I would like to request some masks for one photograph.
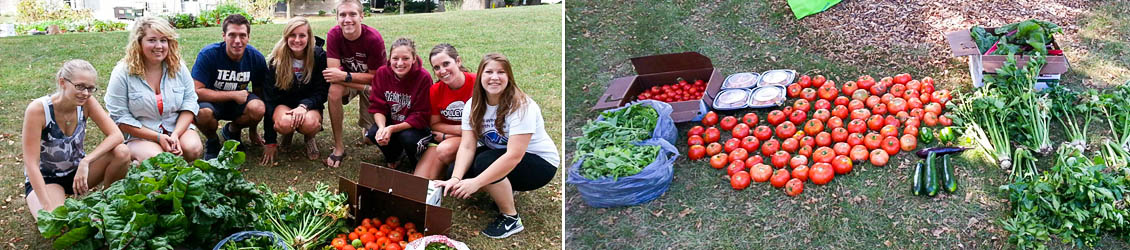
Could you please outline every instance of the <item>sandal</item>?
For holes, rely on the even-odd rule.
[[[340,167],[340,165],[343,160],[347,155],[348,154],[344,151],[339,155],[335,155],[331,152],[327,159],[328,161],[324,163],[331,168],[335,168]]]

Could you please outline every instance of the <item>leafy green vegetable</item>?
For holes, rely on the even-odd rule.
[[[973,26],[970,31],[971,35],[980,51],[980,54],[984,54],[1000,39],[995,35],[989,32],[984,28],[979,26]]]
[[[635,104],[615,111],[602,113],[600,119],[589,122],[582,127],[583,136],[575,138],[577,143],[574,159],[578,161],[584,159],[580,171],[584,177],[595,180],[606,177],[610,177],[616,179],[637,174],[657,157],[659,150],[659,146],[637,146],[632,143],[650,138],[658,122],[658,114],[655,109],[645,105]]]
[[[443,243],[438,242],[434,242],[429,244],[425,247],[425,250],[455,250],[456,248],[447,245]]]
[[[640,172],[646,166],[656,159],[659,152],[659,146],[647,146],[618,145],[605,148],[597,149],[592,155],[583,162],[581,172],[584,177],[595,180],[604,177],[610,177],[617,179],[620,177],[631,176]]]
[[[181,158],[168,153],[162,153],[130,168],[125,179],[117,181],[105,190],[94,192],[81,199],[66,199],[64,204],[53,211],[39,211],[38,224],[41,235],[54,240],[53,248],[94,249],[169,249],[187,242],[194,243],[216,242],[229,234],[250,229],[255,220],[254,214],[263,208],[265,186],[258,186],[244,179],[238,168],[245,160],[245,153],[235,151],[236,141],[227,141],[217,158],[208,161],[196,160],[191,166]]]
[[[273,194],[264,212],[260,214],[260,221],[256,227],[261,230],[270,231],[279,235],[287,245],[295,249],[314,249],[318,245],[330,240],[333,232],[347,229],[345,218],[349,215],[345,194],[336,194],[330,191],[328,186],[322,183],[318,183],[315,191],[307,192],[298,192],[292,187],[286,192]]]
[[[1026,54],[1026,55],[1035,54],[1048,54],[1047,47],[1053,40],[1053,35],[1064,32],[1057,24],[1035,19],[1030,19],[1025,21],[1005,25],[995,29],[992,33],[979,26],[975,26],[970,29],[971,35],[982,54],[986,53],[995,43],[998,49],[991,53],[997,55]]]

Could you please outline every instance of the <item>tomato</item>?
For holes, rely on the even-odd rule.
[[[736,190],[742,190],[746,188],[750,185],[750,180],[751,178],[749,173],[745,171],[740,171],[730,176],[730,183],[732,188]]]
[[[813,149],[813,147],[808,145],[803,145],[797,150],[797,154],[799,155],[803,155],[807,157],[810,157],[812,153]]]
[[[876,114],[868,118],[867,119],[866,121],[868,129],[872,130],[873,131],[879,131],[884,125],[884,118],[882,115]]]
[[[769,180],[772,174],[772,169],[770,166],[763,164],[757,164],[750,168],[750,175],[752,180],[756,182],[764,182]]]
[[[853,100],[857,100],[866,103],[866,100],[871,96],[869,91],[865,89],[859,89],[852,93],[851,97]]]
[[[924,103],[926,103],[930,102],[931,98],[932,92],[930,92],[922,91],[919,99]]]
[[[893,85],[893,78],[891,77],[884,77],[875,85],[883,85],[886,87]]]
[[[851,99],[849,97],[845,96],[837,96],[833,102],[832,104],[838,106],[845,106],[850,103]]]
[[[786,183],[785,193],[790,196],[796,196],[802,193],[803,191],[804,181],[801,180],[796,178],[793,178]]]
[[[888,113],[888,109],[886,104],[884,103],[879,103],[872,107],[871,112],[874,114],[882,115],[886,115]]]
[[[911,90],[918,91],[921,89],[921,82],[917,80],[912,80],[908,82],[907,81],[906,86],[907,90]],[[916,97],[919,95],[913,95]]]
[[[879,131],[880,136],[887,137],[892,137],[897,136],[899,131],[898,130],[896,126],[890,125],[884,125]]]
[[[750,133],[750,127],[744,123],[739,123],[732,128],[731,132],[731,136],[734,138],[743,138],[749,135]]]
[[[721,120],[720,125],[721,130],[729,131],[733,129],[738,122],[737,118],[736,118],[732,116],[726,116]]]
[[[348,238],[350,241],[354,240],[358,240],[361,235],[361,233],[359,233],[355,231],[356,232],[353,232],[349,233]]]
[[[889,155],[884,150],[878,149],[876,149],[871,151],[870,156],[870,163],[875,166],[885,166],[887,163],[889,159]]]
[[[771,163],[774,167],[778,168],[782,168],[786,166],[787,166],[788,163],[790,158],[790,154],[788,152],[784,151],[778,151],[771,155]]]
[[[910,119],[909,113],[906,111],[900,111],[893,116],[896,118],[896,122],[905,122],[909,117]],[[890,123],[887,124],[890,125]]]
[[[841,92],[846,96],[851,96],[854,91],[859,89],[859,87],[856,82],[852,81],[848,81],[843,84],[841,88]]]
[[[865,104],[864,104],[863,100],[851,100],[847,105],[849,112],[852,111],[865,108]]]
[[[867,97],[864,101],[866,107],[868,108],[872,108],[881,103],[881,98],[877,96],[869,96],[871,97]]]
[[[706,155],[706,149],[704,146],[700,145],[692,145],[688,150],[688,156],[690,160],[698,160],[702,158]]]
[[[753,130],[753,136],[757,139],[762,141],[767,140],[772,137],[773,133],[772,129],[765,125],[762,125]]]
[[[816,163],[812,165],[809,171],[808,176],[813,183],[819,185],[824,185],[830,182],[834,177],[834,171],[830,163]]]
[[[856,109],[851,112],[849,116],[849,118],[854,120],[856,119],[861,120],[865,120],[872,115],[870,111],[871,110],[869,110],[865,108],[859,108],[861,109]]]
[[[816,146],[816,142],[814,137],[812,136],[804,136],[806,137],[802,137],[800,140],[801,145],[804,146],[814,147]]]
[[[832,160],[831,164],[835,173],[841,175],[850,173],[853,167],[852,161],[850,157],[846,155],[838,155]]]
[[[757,150],[760,145],[760,142],[756,137],[752,136],[745,136],[741,141],[740,147],[744,149],[748,152],[752,152],[756,150]]]
[[[835,117],[837,117],[841,119],[845,119],[849,117],[850,111],[847,106],[841,105],[836,105],[831,111],[831,115]]]
[[[826,132],[820,132],[820,133],[816,135],[815,140],[816,146],[823,147],[830,146],[832,142],[831,135],[830,133]]]
[[[770,180],[771,185],[776,188],[781,188],[785,186],[786,182],[790,179],[791,175],[789,171],[785,169],[779,169],[775,171],[771,177]]]
[[[924,118],[924,110],[921,108],[915,108],[917,109],[913,109],[909,112],[909,116],[911,117],[918,118],[918,120],[920,120]]]
[[[791,172],[791,176],[796,179],[798,179],[802,182],[807,181],[808,179],[808,175],[809,169],[807,166],[803,165],[797,165],[799,166],[793,168]]]
[[[738,148],[733,151],[733,152],[729,153],[729,160],[732,162],[741,162],[747,159],[748,155],[748,151],[747,151],[743,148]]]
[[[916,137],[918,136],[918,127],[916,126],[907,125],[904,129],[903,131],[903,135],[910,135]]]
[[[386,244],[384,248],[384,250],[402,250],[403,248],[404,247],[399,244]]]
[[[796,133],[797,129],[793,124],[795,123],[791,122],[792,121],[787,121],[780,124],[776,127],[776,134],[778,138],[787,138],[792,136]]]
[[[882,141],[881,149],[883,149],[887,154],[892,156],[897,154],[900,149],[900,143],[899,139],[894,136],[886,136]]]
[[[812,158],[814,162],[823,163],[830,163],[833,158],[836,155],[833,149],[829,147],[820,147],[813,152]]]
[[[731,138],[724,142],[723,147],[725,153],[729,153],[736,149],[740,147],[740,140],[736,138]]]
[[[887,94],[882,94],[880,98],[880,103],[887,104],[889,104],[890,101],[896,97],[894,95],[890,93],[885,93]]]
[[[810,102],[816,100],[817,98],[817,92],[815,89],[811,88],[804,88],[801,92],[801,93],[800,97]]]
[[[941,114],[942,112],[942,108],[941,104],[937,103],[927,103],[923,108],[924,112],[937,114]]]
[[[848,133],[862,133],[866,132],[867,128],[867,125],[863,120],[859,119],[853,119],[848,123],[846,128]]]
[[[889,102],[887,106],[888,110],[888,113],[892,113],[892,114],[904,111],[908,110],[907,109],[907,104],[905,100],[901,98],[894,98]]]
[[[818,119],[812,119],[804,123],[804,127],[803,129],[806,134],[812,135],[817,134],[823,131],[824,129],[824,125],[822,121]]]
[[[864,138],[864,145],[870,150],[878,149],[881,146],[882,142],[882,138],[879,134],[874,132],[869,132],[871,133],[866,134]]]
[[[800,84],[793,84],[786,87],[787,97],[790,98],[795,98],[799,97],[801,92],[804,87],[799,85]]]
[[[711,143],[716,142],[720,140],[721,134],[720,130],[717,130],[719,129],[714,127],[710,127],[708,128],[707,128],[703,135],[704,142],[707,143]]]
[[[771,140],[766,140],[761,146],[761,150],[764,155],[769,156],[779,151],[780,144],[779,143],[776,139],[769,139]]]
[[[948,126],[952,125],[952,119],[951,119],[944,115],[939,115],[938,117],[938,121],[940,125],[944,126]]]
[[[862,133],[850,133],[846,141],[848,145],[853,147],[857,145],[862,145],[864,140],[864,137]]]
[[[898,84],[904,84],[912,80],[911,75],[907,73],[901,73],[903,74],[899,74],[894,77],[892,82]]]
[[[793,124],[802,124],[807,118],[807,114],[803,111],[799,110],[795,110],[790,114],[789,119]],[[779,131],[778,134],[780,134]]]
[[[720,154],[713,155],[710,160],[710,166],[716,169],[721,169],[725,167],[728,163],[728,155],[725,153],[718,153]]]
[[[825,122],[831,117],[831,113],[826,109],[817,109],[817,110],[813,112],[812,118],[818,120],[822,121],[820,122]]]
[[[833,85],[826,84],[818,88],[817,93],[818,93],[818,97],[824,100],[829,100],[829,101],[833,100],[838,94],[839,90]]]
[[[838,142],[832,146],[833,152],[837,155],[848,155],[850,152],[851,146],[845,142]]]
[[[832,116],[834,117],[830,117],[826,123],[826,127],[834,129],[835,128],[842,128],[844,127],[843,120],[839,117]]]
[[[794,108],[790,106],[786,106],[780,110],[785,114],[787,119],[787,115],[792,114],[794,112]]]
[[[900,138],[900,145],[902,150],[907,152],[912,151],[917,148],[917,139],[914,135],[906,134]]]
[[[871,86],[875,84],[875,81],[871,76],[867,75],[863,75],[865,76],[860,76],[857,80],[857,85],[862,89],[867,89],[871,87]]]
[[[907,89],[905,85],[903,84],[895,84],[891,86],[892,87],[888,90],[889,94],[893,94],[893,97],[902,97],[905,92]]]
[[[711,127],[718,123],[718,116],[715,112],[711,111],[709,111],[709,112],[705,114],[702,120],[702,122],[703,126],[707,127]]]
[[[799,85],[802,87],[806,88],[811,86],[811,80],[810,76],[806,75],[801,75],[795,85]]]
[[[766,120],[770,125],[775,126],[781,123],[786,120],[786,116],[785,113],[780,110],[773,110],[768,113]]]
[[[813,102],[813,108],[814,110],[823,109],[830,109],[832,108],[832,104],[829,100],[820,99]]]
[[[930,101],[934,103],[944,104],[944,103],[949,101],[950,99],[950,94],[948,90],[942,89],[943,90],[938,90],[933,92],[930,98],[931,98]]]
[[[789,159],[788,163],[788,167],[795,168],[799,166],[803,166],[807,165],[808,161],[808,159],[806,156],[798,154]]]
[[[719,143],[717,142],[713,142],[706,146],[706,152],[707,156],[712,156],[722,152],[724,147]]]
[[[704,134],[705,130],[704,126],[696,125],[690,129],[687,133],[688,138],[689,137],[694,135],[698,135],[700,136]]]
[[[743,161],[731,161],[726,168],[728,177],[729,176],[731,176],[736,173],[740,171],[744,171],[746,169]]]
[[[906,98],[906,110],[908,111],[917,108],[922,108],[925,106],[924,105],[917,96],[918,96],[916,91],[915,93],[907,93],[906,96],[913,96],[915,97]],[[912,92],[914,90],[908,90],[908,92]]]
[[[923,123],[927,126],[932,127],[937,125],[938,121],[938,118],[936,113],[931,112],[927,112],[924,114]]]
[[[872,86],[869,90],[872,95],[881,95],[885,93],[887,93],[887,87],[882,84],[877,84]]]
[[[847,140],[849,134],[847,130],[841,127],[837,128],[833,128],[832,131],[831,136],[832,142],[843,142]]]
[[[697,135],[691,135],[688,139],[687,141],[687,145],[703,145],[705,144],[704,140],[701,136]]]
[[[797,99],[794,103],[792,107],[796,110],[800,110],[806,112],[808,112],[811,108],[811,103],[804,99]]]
[[[849,154],[852,161],[856,162],[857,163],[862,163],[868,160],[868,155],[869,153],[866,147],[862,145],[857,145],[853,146]]]
[[[759,118],[756,113],[750,112],[751,113],[746,113],[742,118],[742,123],[746,124],[748,128],[752,128],[758,124],[759,122]]]
[[[371,233],[363,233],[359,238],[363,244],[369,243],[375,241],[376,237]]]
[[[812,86],[823,86],[826,81],[826,80],[825,76],[821,75],[816,75],[812,80],[811,82]]]
[[[799,140],[793,137],[791,137],[783,140],[782,139],[781,146],[781,150],[784,151],[792,153],[796,152],[796,151],[799,147]]]
[[[346,244],[348,245],[344,245],[341,249],[340,247],[340,250],[356,250],[356,248],[354,246],[350,245]]]
[[[339,237],[334,239],[333,240],[331,245],[336,249],[340,249],[347,244],[344,238]]]

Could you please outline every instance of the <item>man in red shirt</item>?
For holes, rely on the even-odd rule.
[[[362,24],[363,15],[361,3],[356,0],[342,0],[337,7],[337,19],[338,25],[329,30],[327,37],[327,69],[322,72],[323,76],[330,85],[328,99],[328,107],[334,142],[334,148],[325,163],[331,167],[337,167],[346,155],[344,144],[342,139],[343,131],[343,105],[355,96],[360,96],[359,119],[358,125],[363,129],[367,128],[374,124],[373,115],[367,111],[369,106],[368,97],[371,89],[370,84],[375,73],[379,67],[386,64],[385,46],[382,37],[376,29]]]

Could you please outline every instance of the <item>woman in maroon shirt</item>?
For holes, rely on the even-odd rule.
[[[431,139],[431,135],[428,129],[429,107],[428,92],[432,81],[430,75],[422,67],[413,41],[406,38],[399,38],[391,45],[388,63],[377,70],[371,85],[369,112],[373,114],[375,124],[369,128],[365,135],[372,143],[376,143],[385,157],[386,162],[390,168],[395,168],[401,156],[406,154],[410,166],[414,166]]]

